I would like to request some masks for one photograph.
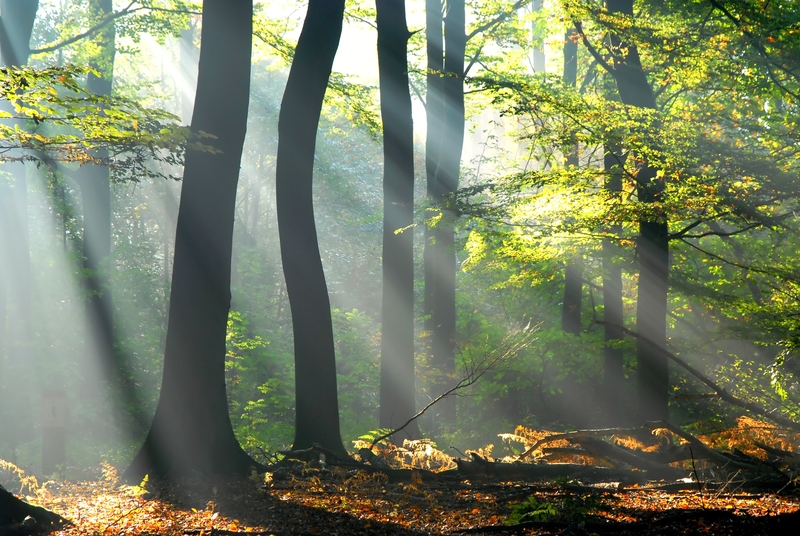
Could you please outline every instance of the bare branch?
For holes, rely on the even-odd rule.
[[[121,10],[108,14],[102,18],[100,22],[86,31],[54,44],[37,49],[31,49],[30,55],[52,52],[87,38],[95,34],[119,18],[144,10],[171,13],[178,13],[194,15],[202,15],[201,12],[142,6],[134,8],[136,0],[132,0],[130,4]]]
[[[458,383],[435,398],[408,420],[401,426],[374,439],[370,447],[370,451],[379,442],[390,437],[404,429],[440,401],[461,390],[474,384],[479,380],[498,363],[527,346],[532,340],[533,334],[537,331],[537,327],[531,328],[529,324],[521,331],[525,334],[520,340],[506,345],[501,345],[498,350],[487,356],[471,368],[467,373]]]

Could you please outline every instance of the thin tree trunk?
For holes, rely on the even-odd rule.
[[[564,296],[562,306],[562,331],[579,336],[581,328],[581,309],[583,280],[580,257],[575,257],[569,261],[565,269]],[[574,37],[576,33],[575,28],[569,28],[566,33],[563,49],[564,56],[563,77],[565,84],[575,87],[577,82],[578,45]],[[566,161],[566,166],[578,168],[579,163],[579,146],[574,142],[567,156]]]
[[[637,305],[637,332],[664,349],[666,342],[666,322],[669,262],[668,241],[668,227],[666,215],[659,217],[644,218],[640,220],[640,231],[637,247],[639,262],[639,279]],[[669,383],[667,358],[651,345],[645,344],[641,339],[637,341],[637,406],[640,420],[668,420],[668,395]],[[618,37],[612,35],[612,43],[617,49],[612,74],[615,79],[621,100],[624,104],[643,108],[656,109],[655,96],[642,68],[637,48],[632,45],[620,42]],[[656,203],[664,187],[663,181],[657,179],[655,169],[646,162],[641,165],[636,174],[638,199],[646,203]],[[633,17],[633,0],[607,0],[607,6],[610,12]]]
[[[413,234],[409,229],[413,223],[414,177],[413,124],[407,61],[407,42],[410,35],[407,29],[404,0],[376,0],[377,16],[379,74],[384,143],[384,199],[382,324],[379,423],[382,428],[398,428],[415,414],[414,347],[414,322],[413,309],[414,287]],[[419,437],[415,421],[403,432],[412,437]]]
[[[340,436],[334,342],[329,297],[320,256],[313,210],[312,183],[316,136],[323,100],[342,29],[344,0],[311,0],[290,71],[279,114],[279,139],[276,170],[276,201],[282,261],[292,316],[295,352],[296,422],[293,450],[310,449],[316,443],[341,455],[346,455]]]
[[[442,148],[444,112],[443,87],[444,53],[442,0],[426,0],[426,47],[428,70],[426,77],[427,88],[426,93],[426,186],[429,199],[435,190],[435,177]],[[434,260],[434,229],[425,227],[423,259],[424,279],[424,330],[432,353],[434,288],[435,265]]]
[[[202,44],[192,130],[215,134],[214,144],[219,153],[187,151],[177,226],[169,318],[161,393],[152,425],[144,444],[124,476],[136,482],[146,474],[162,476],[185,476],[196,471],[205,474],[248,474],[252,467],[260,467],[240,447],[234,435],[229,415],[225,387],[226,330],[231,297],[230,288],[232,239],[239,168],[246,129],[249,98],[253,0],[205,0],[203,6]]]
[[[546,59],[543,47],[538,44],[534,46],[532,54],[532,61],[533,71],[537,73],[541,73],[545,72],[546,63]],[[532,13],[536,13],[542,10],[544,2],[543,0],[532,0],[531,5],[531,9]],[[534,40],[538,40],[543,36],[535,20],[532,24],[532,32]]]
[[[83,214],[83,231],[82,235],[83,251],[84,285],[88,297],[85,306],[86,321],[89,329],[88,352],[97,352],[103,377],[112,391],[117,392],[121,385],[119,365],[114,352],[113,319],[111,296],[107,265],[111,250],[111,198],[109,168],[102,165],[87,165],[80,168],[76,175],[76,182],[80,188]],[[87,78],[87,90],[99,96],[111,96],[115,51],[115,24],[110,24],[102,29],[96,42],[99,48],[98,55],[92,60],[92,66],[101,76],[90,73]],[[112,0],[92,0],[91,5],[97,18],[113,12]],[[98,149],[93,155],[101,159],[108,157],[107,149]]]
[[[623,349],[619,346],[624,334],[618,326],[624,326],[622,291],[622,268],[615,260],[619,247],[607,238],[602,245],[603,292],[604,314],[604,382],[603,408],[609,423],[625,424],[623,412],[624,396]],[[612,192],[622,192],[622,168],[621,151],[619,147],[611,145],[605,147],[604,165],[606,180],[605,188]],[[614,226],[607,231],[615,235],[621,234],[621,226]]]

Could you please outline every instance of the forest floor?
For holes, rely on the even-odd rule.
[[[112,468],[106,466],[103,479],[79,482],[51,481],[41,485],[28,500],[58,513],[74,523],[56,536],[109,535],[232,536],[256,533],[261,535],[358,534],[414,535],[441,534],[617,534],[658,535],[795,534],[800,523],[800,496],[796,492],[752,494],[739,491],[734,487],[709,493],[699,489],[669,493],[655,486],[589,487],[567,482],[534,484],[515,482],[467,481],[440,483],[415,482],[389,483],[385,476],[334,469],[271,481],[262,476],[245,479],[228,479],[217,482],[201,478],[180,487],[134,486],[120,487]]]

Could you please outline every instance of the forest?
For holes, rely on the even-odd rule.
[[[0,536],[127,534],[221,536],[335,534],[781,534],[800,521],[800,4],[791,0],[0,0]]]

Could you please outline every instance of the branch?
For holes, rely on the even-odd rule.
[[[601,65],[607,72],[612,73],[614,72],[614,68],[608,63],[591,43],[583,30],[582,23],[581,21],[573,21],[574,26],[580,35],[584,44],[597,63]]]
[[[756,50],[768,63],[782,71],[786,74],[793,78],[798,79],[798,76],[788,68],[772,59],[764,46],[759,42],[757,37],[753,33],[746,29],[745,25],[738,19],[726,8],[716,0],[708,0],[712,7],[722,12],[724,16],[730,20],[742,33]],[[778,80],[771,68],[767,67],[768,73],[770,78],[777,86],[796,99],[800,99],[800,94],[789,89],[782,82]]]
[[[626,334],[640,340],[680,366],[710,388],[724,401],[747,410],[800,433],[800,424],[794,421],[754,403],[743,400],[731,394],[724,388],[720,386],[679,357],[660,346],[650,339],[639,334],[623,326],[603,321],[594,321],[598,324],[610,326],[620,330]],[[664,427],[671,429],[664,422]]]
[[[467,66],[464,70],[464,77],[466,77],[471,69],[476,63],[478,60],[479,56],[482,51],[484,44],[481,44],[478,48],[475,53],[470,60],[469,64]]]
[[[135,8],[131,7],[136,3],[136,0],[132,0],[128,6],[119,11],[107,14],[99,23],[80,34],[78,34],[63,41],[37,49],[30,50],[30,55],[52,52],[91,36],[98,32],[115,20],[133,13],[144,10],[171,13],[178,13],[194,15],[202,15],[201,12],[143,6]]]
[[[679,231],[668,236],[668,239],[675,239],[684,237],[690,230],[704,223],[704,220],[700,219],[690,224]]]
[[[509,17],[514,14],[522,7],[531,0],[518,0],[511,8],[509,11],[501,13],[497,17],[478,27],[469,34],[467,36],[466,40],[467,42],[475,36],[496,26],[502,23]]]
[[[728,232],[722,231],[710,231],[697,234],[684,234],[679,238],[701,238],[709,236],[717,236],[723,238],[728,238],[762,226],[762,223],[755,223],[740,229]],[[673,239],[672,235],[668,238]],[[714,222],[705,222],[709,224]]]
[[[104,16],[99,23],[82,33],[55,44],[30,51],[30,55],[43,53],[52,52],[81,40],[96,33],[115,20],[131,13],[145,9],[144,7],[132,8],[137,0],[132,0],[128,6],[121,10],[116,12],[110,13]]]
[[[537,329],[530,329],[530,324],[523,331],[528,333],[519,341],[510,345],[505,351],[495,352],[494,356],[491,355],[486,357],[479,363],[463,378],[455,385],[435,398],[413,416],[406,421],[403,425],[389,432],[375,438],[370,446],[370,451],[379,442],[386,439],[403,430],[414,421],[420,417],[428,410],[437,403],[461,389],[468,387],[474,384],[500,361],[524,347],[529,343],[532,335]]]
[[[791,281],[796,281],[795,276],[775,270],[770,270],[756,267],[752,265],[745,265],[735,261],[731,261],[721,256],[706,250],[684,239],[678,239],[680,240],[689,246],[711,257],[716,259],[725,264],[745,270],[751,271],[774,277],[779,277]]]

